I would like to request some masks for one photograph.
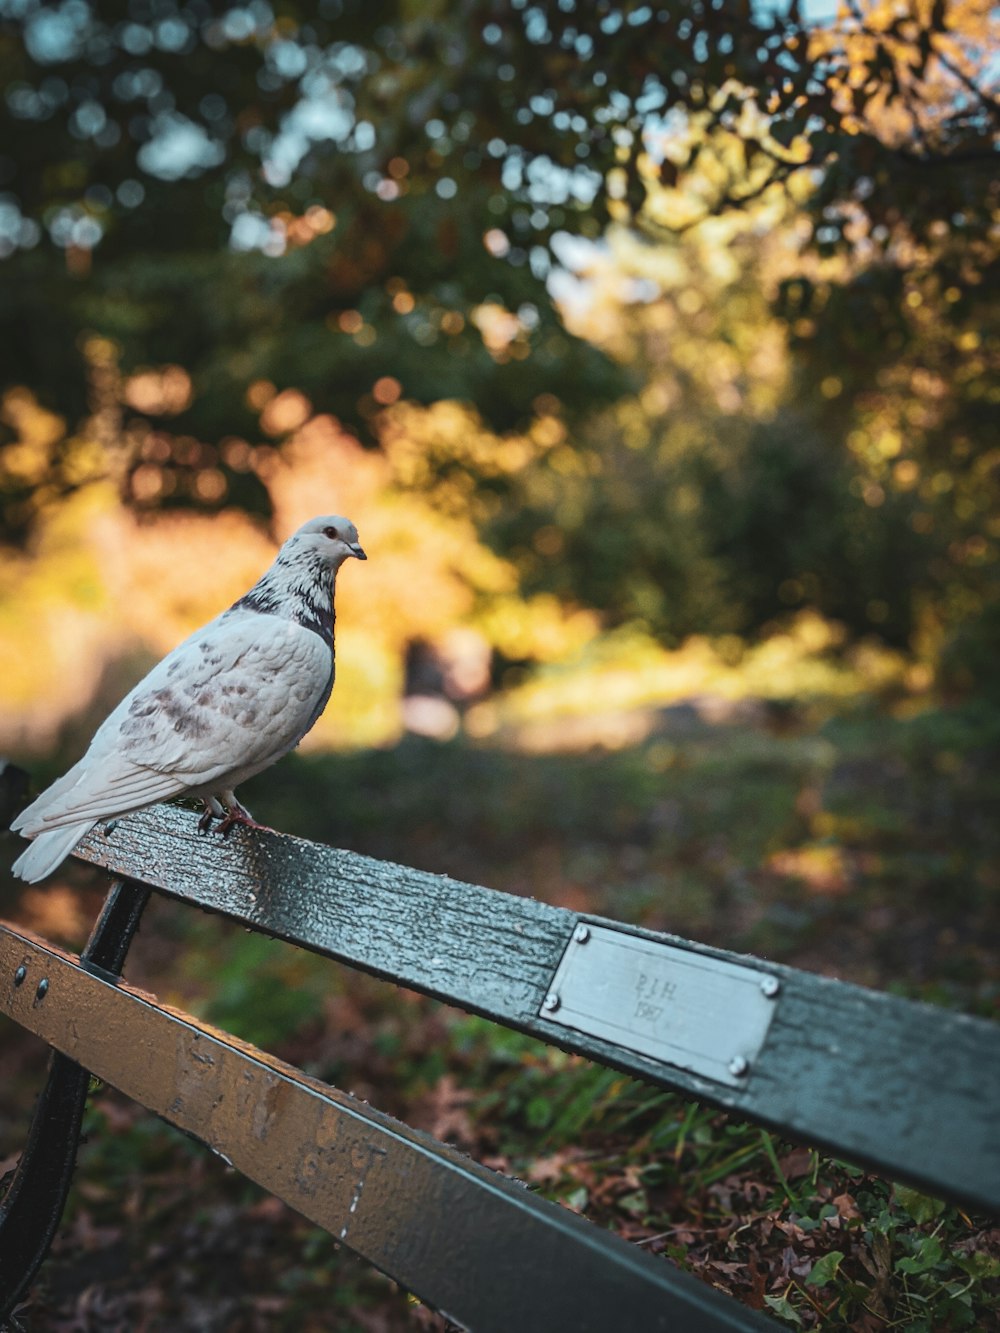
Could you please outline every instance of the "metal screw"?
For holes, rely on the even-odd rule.
[[[14,986],[20,986],[24,981],[27,974],[27,970],[26,966],[22,964],[16,970],[14,976]]]
[[[49,988],[49,982],[45,977],[39,981],[36,991],[36,1000],[42,1000],[45,996]]]
[[[582,944],[586,942],[590,937],[590,930],[585,924],[581,923],[576,926],[574,933],[574,939],[577,943]]]
[[[774,998],[779,993],[781,986],[780,980],[776,976],[770,975],[763,978],[760,983],[760,989],[764,996],[768,998]]]
[[[559,995],[555,992],[549,992],[545,997],[543,1004],[543,1009],[551,1012],[558,1009],[561,1001]]]
[[[735,1077],[740,1078],[746,1075],[749,1070],[749,1063],[745,1057],[741,1055],[736,1055],[728,1062],[728,1071]]]

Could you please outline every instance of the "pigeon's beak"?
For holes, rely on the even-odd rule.
[[[353,556],[362,561],[367,560],[366,554],[362,547],[357,543],[348,544],[348,548]]]

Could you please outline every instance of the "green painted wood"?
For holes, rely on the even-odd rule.
[[[614,1329],[661,1333],[765,1333],[776,1325],[694,1278],[431,1139],[246,1044],[149,1000],[148,996],[84,970],[73,958],[0,925],[0,1011],[156,1114],[206,1143],[212,1150],[462,1327],[482,1333],[550,1333],[556,1329],[601,1333]],[[22,984],[13,983],[19,967],[26,968]],[[36,998],[42,978],[48,983],[42,1000]]]
[[[198,835],[194,813],[161,805],[122,820],[109,837],[97,829],[76,850],[83,859],[246,924],[648,1080],[733,1110],[744,1117],[959,1203],[1000,1213],[1000,1138],[995,1129],[1000,1097],[1000,1025],[653,932],[632,932],[708,957],[753,966],[779,979],[781,989],[766,1043],[743,1085],[733,1089],[595,1038],[568,1030],[542,1016],[542,1003],[571,934],[581,919],[622,929],[621,924],[585,917],[546,904],[274,833],[236,829],[229,839]]]

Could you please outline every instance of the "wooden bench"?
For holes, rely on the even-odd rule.
[[[0,1327],[28,1289],[58,1226],[72,1172],[90,1072],[205,1144],[464,1329],[518,1331],[775,1329],[775,1323],[657,1258],[262,1051],[164,1006],[119,979],[130,942],[151,892],[162,893],[449,1003],[641,1079],[703,1100],[929,1192],[981,1210],[1000,1211],[1000,1026],[706,946],[272,833],[237,830],[228,840],[198,837],[192,813],[163,805],[93,832],[76,853],[114,876],[104,910],[80,959],[0,923],[0,1010],[55,1049],[18,1171],[0,1206]]]

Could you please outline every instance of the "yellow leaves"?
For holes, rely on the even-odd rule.
[[[466,469],[487,477],[508,475],[521,471],[545,451],[565,439],[565,427],[559,418],[548,412],[534,419],[526,434],[512,433],[501,437],[486,429],[476,411],[467,405],[450,400],[442,400],[425,407],[402,401],[384,414],[380,422],[380,439],[395,478],[401,485],[432,492],[438,505],[453,510],[471,503],[473,486]]]
[[[24,485],[35,485],[43,478],[48,466],[48,453],[36,444],[21,441],[6,446],[0,449],[0,470],[9,477]]]
[[[198,626],[229,605],[253,583],[272,558],[273,548],[248,517],[229,511],[208,515],[168,511],[140,524],[119,510],[113,517],[114,539],[106,554],[113,557],[102,562],[101,575],[115,604],[122,608],[114,625],[105,626],[113,652],[113,633],[143,643],[151,656],[162,655]]]
[[[892,430],[884,430],[878,436],[875,442],[876,449],[882,457],[888,459],[896,457],[901,452],[903,445],[903,440],[899,432]]]
[[[759,644],[752,647],[730,634],[713,641],[694,635],[676,650],[667,650],[634,626],[597,636],[593,626],[579,625],[579,647],[572,652],[566,639],[549,667],[497,698],[474,706],[467,718],[469,731],[524,750],[633,745],[656,732],[661,724],[659,709],[686,700],[706,722],[717,722],[731,715],[741,700],[804,698],[822,696],[851,697],[901,681],[908,665],[902,656],[870,643],[843,653],[844,628],[811,612],[801,612]],[[670,766],[673,751],[665,746],[661,767]],[[820,752],[827,742],[814,742]]]
[[[65,421],[41,406],[29,389],[18,387],[6,392],[0,404],[0,419],[15,429],[23,442],[27,445],[42,450],[50,450],[65,434]]]
[[[532,421],[529,432],[531,438],[542,450],[550,448],[564,440],[566,435],[565,424],[556,416],[550,413],[546,413],[537,417]]]
[[[132,494],[139,503],[152,503],[162,494],[164,482],[164,475],[161,469],[149,463],[143,463],[133,472],[130,482]]]
[[[391,376],[381,376],[374,383],[372,389],[372,398],[381,406],[388,406],[398,401],[402,393],[402,386],[399,380]]]
[[[54,472],[58,472],[59,483],[73,488],[97,481],[108,475],[110,462],[106,444],[93,434],[86,433],[66,439],[64,420],[41,406],[28,389],[16,388],[8,391],[0,403],[0,420],[16,432],[16,438],[0,448],[0,481],[11,487],[31,492],[28,502],[36,512],[44,511],[54,500],[57,489],[50,483]]]
[[[327,234],[336,226],[336,216],[329,209],[319,205],[313,205],[308,208],[304,216],[306,221],[313,232],[317,235]]]
[[[312,405],[307,397],[299,390],[290,388],[272,396],[264,407],[260,419],[262,429],[271,436],[280,436],[296,430],[305,424],[312,412]]]
[[[622,202],[627,196],[628,179],[626,171],[621,167],[615,167],[608,172],[605,179],[605,189],[613,217],[617,217],[619,213],[623,213],[626,218],[630,211]],[[618,212],[614,211],[614,205],[618,205]]]
[[[298,248],[309,244],[319,236],[327,234],[336,226],[336,215],[323,206],[313,205],[307,209],[303,215],[297,215],[286,209],[281,210],[272,215],[272,226],[276,228],[283,245],[290,249]]]
[[[503,437],[491,434],[467,405],[444,401],[426,409],[398,401],[383,413],[386,449],[364,448],[329,416],[314,416],[303,394],[255,381],[247,396],[261,413],[288,411],[280,425],[304,418],[280,445],[255,447],[233,437],[219,447],[226,466],[254,467],[269,490],[277,539],[317,512],[343,512],[356,521],[371,559],[363,566],[348,564],[338,582],[338,684],[332,705],[308,742],[312,746],[383,743],[399,734],[403,665],[408,643],[416,639],[442,644],[457,632],[473,634],[486,654],[495,646],[511,657],[553,660],[577,649],[598,631],[596,616],[566,609],[553,597],[523,598],[515,565],[492,552],[476,534],[470,467],[500,476],[520,470],[548,452],[572,459],[556,403],[546,398],[529,429]],[[123,509],[112,485],[88,485],[73,497],[53,504],[41,524],[35,556],[11,556],[0,569],[0,745],[46,746],[66,717],[86,707],[99,682],[124,652],[131,663],[114,689],[117,697],[155,659],[245,591],[272,559],[275,545],[246,514],[225,510],[209,515],[174,510],[137,517]],[[226,482],[213,449],[157,432],[135,436],[142,460],[132,473],[133,494],[151,500],[159,494],[170,458],[190,454],[193,487],[201,498],[214,499]],[[101,446],[84,439],[71,443],[80,477],[101,464]],[[41,439],[47,418],[23,397],[14,404]],[[61,423],[50,421],[49,440],[61,442]],[[73,642],[73,673],[66,672],[67,640]],[[553,553],[554,528],[540,544]]]
[[[996,47],[998,21],[995,7],[983,0],[954,0],[943,8],[931,0],[868,0],[863,5],[841,4],[834,24],[815,26],[810,33],[809,59],[821,61],[827,70],[827,81],[838,93],[838,103],[846,133],[871,132],[893,146],[915,137],[927,143],[953,114],[957,98],[966,98],[970,84],[987,85],[989,52]]]
[[[248,405],[257,412],[261,412],[276,394],[276,387],[271,381],[259,379],[252,382],[246,390],[245,398]]]
[[[471,321],[479,330],[485,346],[494,360],[504,364],[509,358],[524,359],[529,350],[529,331],[517,314],[496,303],[486,302],[472,309],[470,316]]]
[[[220,501],[226,493],[228,486],[224,473],[216,468],[202,468],[195,473],[192,483],[192,488],[197,498],[209,504],[214,504]]]
[[[566,609],[554,596],[538,595],[526,600],[513,593],[509,596],[496,599],[482,610],[475,620],[491,643],[511,659],[533,659],[543,662],[559,661],[581,650],[598,633],[599,621],[595,614],[587,611]]]
[[[587,476],[586,459],[577,451],[568,445],[561,445],[549,454],[549,465],[559,474],[564,477],[575,476]],[[642,444],[648,439],[648,435],[643,437]]]
[[[661,130],[646,135],[648,151],[637,156],[634,166],[645,188],[645,200],[635,222],[654,233],[660,229],[682,233],[699,224],[708,225],[718,216],[738,223],[739,214],[748,211],[759,218],[761,211],[780,208],[788,190],[788,174],[782,167],[808,165],[813,155],[807,136],[799,134],[787,145],[770,135],[770,118],[780,107],[783,99],[776,93],[762,106],[753,90],[730,80],[714,93],[711,104],[714,113],[689,113],[684,117],[673,117]],[[627,178],[620,168],[609,173],[607,188],[612,200],[626,198]],[[628,222],[631,210],[622,202],[610,210],[615,220]],[[807,174],[800,180],[793,174],[797,190],[812,188]],[[730,206],[738,202],[747,204],[738,210]]]
[[[51,745],[64,718],[87,705],[97,687],[108,656],[98,646],[109,636],[110,613],[98,550],[107,535],[103,520],[114,499],[110,488],[92,487],[69,500],[43,526],[32,556],[0,547],[0,748]],[[100,627],[106,615],[109,628]]]
[[[767,861],[767,868],[782,876],[801,881],[814,896],[840,896],[850,891],[852,880],[852,868],[843,849],[838,846],[820,843],[803,846],[774,853]]]
[[[0,475],[22,486],[29,487],[38,485],[48,473],[56,446],[64,437],[65,421],[40,405],[28,389],[14,388],[5,393],[0,404],[0,420],[16,432],[17,439],[0,447]]]
[[[351,625],[347,610],[338,613],[337,638],[337,680],[332,702],[321,719],[303,741],[300,748],[306,753],[349,746],[384,745],[396,739],[401,731],[399,703],[404,681],[403,660],[394,644],[373,637],[367,628]],[[342,606],[348,581],[346,577],[341,582],[339,596]]]
[[[919,466],[914,460],[904,459],[894,465],[892,472],[892,479],[895,489],[905,492],[913,489],[918,484],[920,473]]]
[[[190,405],[192,398],[192,383],[189,375],[181,366],[172,364],[157,368],[144,368],[125,379],[122,389],[123,400],[137,410],[149,415],[172,415],[182,412]]]
[[[71,439],[62,464],[62,473],[65,480],[71,487],[79,487],[105,477],[107,470],[107,452],[103,443],[88,436],[81,436]]]

